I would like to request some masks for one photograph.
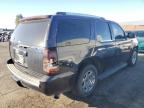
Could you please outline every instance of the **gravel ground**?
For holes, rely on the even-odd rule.
[[[9,57],[8,48],[8,43],[0,43],[0,108],[85,108],[89,107],[102,108],[144,108],[144,84],[143,86],[144,80],[144,67],[143,69],[144,63],[144,54],[139,54],[139,59],[137,65],[134,67],[125,67],[127,68],[121,70],[115,74],[108,78],[102,81],[99,81],[97,88],[95,91],[95,93],[92,97],[85,99],[80,99],[76,98],[69,94],[61,94],[61,95],[60,99],[55,99],[51,96],[46,96],[43,94],[33,90],[18,87],[14,81],[9,77],[11,77],[10,73],[6,67],[6,62]]]

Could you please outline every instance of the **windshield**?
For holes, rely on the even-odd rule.
[[[49,25],[49,21],[47,20],[36,20],[38,21],[24,22],[19,24],[16,28],[13,34],[12,35],[12,40],[16,41],[17,43],[18,41],[23,43],[24,44],[28,45],[41,46],[43,45],[45,37],[47,34]]]

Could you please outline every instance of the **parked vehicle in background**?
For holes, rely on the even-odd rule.
[[[4,42],[5,38],[4,40],[5,34],[6,33],[2,32],[0,34],[0,42]]]
[[[135,34],[137,38],[138,42],[138,48],[139,52],[144,52],[144,30],[137,30],[135,31],[127,31],[130,33],[131,32]]]
[[[13,30],[6,30],[8,31],[4,30],[6,31],[1,31],[0,34],[0,42],[5,42],[9,41],[10,38],[12,33],[13,33]]]
[[[7,66],[13,75],[13,79],[21,86],[29,87],[42,92],[48,95],[55,94],[68,91],[73,91],[77,96],[84,97],[90,96],[94,91],[96,87],[98,79],[103,79],[117,71],[127,65],[134,66],[137,60],[137,54],[138,50],[137,43],[133,36],[126,35],[123,29],[115,22],[106,20],[103,18],[94,16],[79,14],[75,14],[63,12],[59,12],[55,15],[42,16],[26,18],[22,19],[12,35],[9,46],[10,50],[11,59],[7,61]]]
[[[3,39],[2,35],[1,34],[0,37],[0,43]]]

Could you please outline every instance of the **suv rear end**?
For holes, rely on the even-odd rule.
[[[86,97],[92,95],[95,90],[98,80],[107,77],[115,72],[128,64],[134,66],[137,60],[137,44],[130,39],[125,34],[122,28],[118,24],[111,21],[108,21],[103,18],[94,16],[61,12],[55,15],[51,16],[43,16],[33,17],[22,19],[20,23],[15,30],[10,40],[10,50],[11,58],[8,62],[7,65],[9,69],[13,74],[13,78],[20,86],[24,86],[36,89],[48,95],[54,94],[58,94],[65,91],[70,90],[77,95],[81,97]],[[125,64],[121,66],[118,64]]]
[[[9,69],[13,75],[13,79],[20,85],[36,89],[48,95],[49,95],[61,92],[69,88],[69,80],[72,76],[72,73],[64,74],[60,72],[60,68],[58,64],[57,52],[56,45],[55,31],[54,30],[56,29],[52,29],[55,25],[53,19],[54,21],[54,16],[39,16],[37,17],[33,17],[22,19],[20,23],[16,28],[10,39],[9,47],[11,59],[7,61],[7,65]]]

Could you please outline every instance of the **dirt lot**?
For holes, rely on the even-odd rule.
[[[51,96],[46,96],[38,92],[34,91],[30,89],[26,89],[18,87],[14,81],[10,78],[10,73],[6,67],[6,61],[9,57],[8,50],[8,43],[0,43],[0,108],[85,108],[89,107],[104,108],[144,108],[144,84],[143,86],[144,80],[144,54],[139,54],[139,58],[138,62],[136,66],[132,68],[128,67],[120,71],[108,78],[102,81],[100,81],[98,85],[95,93],[91,98],[87,99],[77,99],[72,96],[68,95],[61,95],[60,99],[56,100]]]

